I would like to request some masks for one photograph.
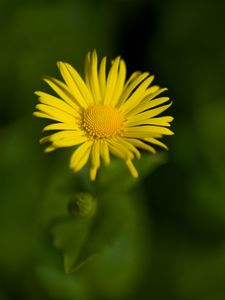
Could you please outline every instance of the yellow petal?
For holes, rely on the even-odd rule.
[[[50,119],[55,121],[59,121],[58,116],[57,118],[50,116],[47,114],[37,111],[33,113],[34,116],[42,118]]]
[[[126,164],[131,174],[134,178],[137,178],[138,177],[138,173],[131,160],[129,158],[126,162]]]
[[[148,109],[159,105],[167,101],[167,98],[169,101],[169,98],[167,97],[162,97],[155,99],[154,98],[158,96],[160,94],[167,90],[167,88],[162,88],[160,89],[159,89],[155,92],[148,95],[146,95],[146,96],[141,102],[128,113],[127,112],[126,117],[133,116],[131,115],[137,114]],[[147,94],[147,89],[146,92]],[[152,100],[153,99],[155,100]],[[158,100],[159,99],[161,100]]]
[[[137,139],[129,138],[125,138],[125,140],[132,144],[136,147],[149,151],[154,154],[156,153],[155,149],[147,144]]]
[[[125,132],[126,134],[130,134],[135,133],[133,134],[146,133],[157,133],[165,135],[173,135],[173,133],[170,129],[158,126],[136,126],[132,127],[126,128]]]
[[[93,104],[93,98],[91,93],[86,84],[79,74],[70,64],[66,63],[65,64],[68,70],[73,78],[73,79],[81,93],[83,97],[86,101],[89,104]]]
[[[117,81],[116,83],[116,87],[110,104],[114,107],[117,103],[121,95],[124,88],[124,84],[126,79],[126,66],[124,60],[120,60],[119,68],[118,73]]]
[[[39,101],[43,104],[51,106],[59,109],[74,116],[78,116],[79,115],[78,110],[73,107],[72,106],[68,104],[64,101],[58,98],[43,92],[39,91],[38,91],[34,93],[39,96]]]
[[[71,92],[66,85],[62,82],[54,78],[48,77],[43,78],[43,79],[59,96],[61,98],[65,101],[70,105],[76,109],[79,109],[81,106],[82,108],[81,104]]]
[[[63,78],[67,85],[70,90],[71,94],[75,97],[77,101],[83,108],[87,108],[88,106],[88,104],[86,100],[81,93],[76,83],[71,75],[71,74],[68,69],[65,63],[61,62],[57,62],[57,65],[61,73]]]
[[[173,117],[168,116],[164,116],[164,117],[151,118],[149,119],[133,121],[133,122],[128,120],[126,124],[127,124],[128,127],[142,125],[153,125],[169,127],[171,126],[169,122],[173,121]]]
[[[87,162],[89,158],[92,144],[92,142],[90,141],[84,143],[75,150],[71,157],[70,164],[70,168],[71,168],[76,172],[77,172],[82,169]]]
[[[144,94],[147,88],[151,83],[154,77],[152,76],[148,77],[150,78],[145,79],[133,93],[126,101],[121,107],[120,111],[121,111],[125,114],[129,113],[129,111],[130,111],[136,106],[143,100],[145,96]]]
[[[150,101],[151,100],[155,98],[160,94],[163,93],[163,92],[169,90],[166,88],[161,88],[156,91],[157,92],[152,93],[146,97],[146,100]]]
[[[55,123],[48,125],[44,127],[43,131],[58,130],[79,130],[79,127],[74,123],[75,124],[65,123]]]
[[[90,173],[90,177],[91,181],[94,181],[96,179],[97,171],[99,169],[92,167],[91,166]]]
[[[117,57],[114,62],[113,62],[108,75],[106,85],[105,93],[104,97],[103,102],[105,105],[109,105],[111,102],[114,92],[115,92],[116,84],[118,76],[118,69],[120,61],[120,57]]]
[[[90,61],[90,65],[89,72],[90,72],[89,77],[92,93],[94,100],[95,103],[99,103],[101,99],[99,82],[98,73],[98,59],[97,55],[96,50],[94,50],[91,55]]]
[[[126,161],[129,157],[127,153],[123,151],[122,151],[115,146],[114,143],[110,143],[109,141],[108,145],[110,152],[115,156],[121,159]]]
[[[126,82],[124,86],[124,90],[129,86],[127,85],[131,85],[129,84],[134,81],[141,73],[140,71],[137,71],[133,72]]]
[[[158,91],[160,88],[158,85],[153,85],[155,86],[152,86],[147,89],[146,90],[146,94],[149,95],[154,93]]]
[[[122,159],[126,160],[130,158],[133,159],[134,157],[133,153],[123,145],[118,142],[118,140],[114,139],[112,139],[108,141],[109,148],[111,152],[115,155],[121,158]],[[115,154],[115,150],[118,153],[116,154]]]
[[[106,57],[104,57],[101,62],[100,64],[99,73],[99,83],[101,95],[102,100],[104,97],[106,85]]]
[[[104,140],[102,140],[100,147],[100,152],[103,159],[103,162],[106,164],[104,165],[109,165],[110,163],[110,158],[108,145],[106,141]]]
[[[156,140],[158,139],[152,138],[148,137],[150,138],[147,138],[143,139],[150,143],[160,146],[165,149],[168,150],[168,148],[165,144],[160,141]]]
[[[80,131],[73,131],[67,130],[69,131],[60,131],[56,133],[54,133],[41,139],[41,143],[47,141],[55,142],[56,141],[60,139],[70,138],[74,138],[74,139],[84,136],[84,133]]]
[[[122,145],[126,148],[128,149],[135,154],[138,159],[142,158],[141,157],[141,155],[139,151],[134,145],[135,144],[130,143],[129,139],[119,138],[120,137],[116,138],[115,138],[118,142],[118,143]]]
[[[41,104],[37,104],[36,107],[39,111],[48,115],[55,118],[55,120],[68,123],[74,123],[75,121],[75,117],[70,114],[63,111],[54,107],[48,106],[50,105]]]
[[[98,169],[100,165],[100,141],[95,141],[92,146],[91,156],[92,158],[92,168],[94,168]]]
[[[141,82],[149,76],[149,73],[145,72],[135,77],[133,81],[128,85],[126,86],[125,84],[124,90],[118,102],[118,107],[122,105],[127,99],[130,95]]]
[[[70,138],[70,137],[62,139],[61,139],[54,141],[53,146],[56,147],[69,147],[73,146],[78,145],[87,141],[88,140],[87,137],[85,137],[81,136],[83,137]]]
[[[90,76],[90,58],[91,54],[92,53],[88,52],[85,58],[84,75],[85,73],[85,81],[87,85],[87,86],[91,92]]]
[[[49,153],[57,149],[56,147],[55,149],[55,147],[51,145],[47,147],[44,151],[44,153]]]
[[[132,122],[136,121],[140,121],[140,125],[141,123],[141,121],[147,119],[155,117],[157,115],[158,115],[167,109],[172,105],[172,102],[168,103],[170,104],[165,105],[152,109],[145,111],[136,115],[132,116],[129,117],[129,121]]]
[[[153,100],[149,101],[149,106],[148,104],[147,109],[149,109],[162,104],[170,100],[170,98],[168,97],[161,97],[157,98]]]

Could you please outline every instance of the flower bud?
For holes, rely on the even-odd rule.
[[[97,204],[96,200],[91,194],[85,193],[76,193],[73,198],[69,203],[68,205],[68,209],[71,215],[75,217],[82,218],[90,218],[94,216],[96,211]]]

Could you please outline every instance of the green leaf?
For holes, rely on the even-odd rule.
[[[97,209],[94,215],[92,211],[90,216],[74,213],[74,211],[71,212],[71,201],[69,204],[68,216],[56,219],[53,223],[51,232],[52,232],[54,239],[54,246],[63,252],[64,260],[64,268],[66,273],[70,273],[76,271],[81,266],[106,248],[112,245],[122,230],[125,220],[120,213],[120,203],[122,200],[120,196],[115,199],[104,194],[104,197],[99,199],[97,203]],[[77,209],[78,207],[74,206],[72,207]],[[95,206],[96,204],[96,200],[94,200]],[[87,211],[87,207],[85,207],[85,211]],[[90,200],[90,195],[88,195],[88,196]]]
[[[64,261],[64,268],[66,273],[70,273],[75,271],[85,263],[94,258],[101,253],[102,254],[106,249],[114,246],[115,242],[119,240],[126,226],[126,207],[124,207],[127,198],[131,201],[134,188],[140,183],[142,178],[149,175],[156,167],[165,162],[165,154],[159,154],[155,155],[145,155],[135,163],[139,172],[139,179],[133,179],[125,165],[117,159],[113,159],[111,165],[100,172],[97,181],[92,186],[92,191],[95,196],[85,193],[77,193],[70,202],[65,195],[58,200],[59,206],[58,211],[62,212],[55,215],[55,219],[52,214],[53,223],[52,226],[52,232],[54,239],[54,246],[63,253]],[[53,205],[54,196],[50,204]],[[51,211],[50,207],[47,211]]]
[[[52,232],[54,239],[54,246],[62,251],[64,256],[64,268],[66,273],[72,272],[74,267],[76,266],[76,262],[79,255],[84,242],[88,234],[88,230],[89,222],[86,220],[80,219],[76,219],[69,217],[66,219],[58,220],[52,227]]]

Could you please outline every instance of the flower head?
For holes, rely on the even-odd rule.
[[[82,169],[90,158],[91,162],[90,173],[90,179],[94,181],[102,160],[106,165],[110,165],[110,154],[112,154],[125,162],[132,176],[137,177],[138,173],[132,162],[135,156],[140,159],[141,155],[139,149],[143,149],[155,154],[155,150],[151,145],[157,145],[167,149],[166,145],[157,139],[165,135],[170,135],[174,133],[168,128],[173,118],[169,116],[158,116],[172,104],[163,104],[169,101],[168,97],[156,97],[167,89],[152,84],[154,77],[148,73],[134,72],[126,81],[126,66],[124,60],[118,57],[113,61],[106,77],[106,56],[102,59],[98,69],[98,60],[96,51],[88,53],[85,60],[85,76],[84,80],[70,64],[63,62],[58,62],[57,64],[63,78],[64,82],[58,80],[54,78],[45,77],[44,81],[54,90],[57,96],[38,91],[37,93],[40,103],[36,105],[37,111],[33,114],[38,117],[50,119],[56,122],[44,127],[44,131],[58,131],[41,139],[41,142],[51,142],[44,152],[49,152],[61,147],[77,147],[73,153],[70,162],[70,167],[76,172]]]

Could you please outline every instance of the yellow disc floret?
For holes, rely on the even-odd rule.
[[[123,118],[118,111],[118,110],[110,106],[103,105],[99,104],[98,104],[91,107],[84,111],[83,116],[83,121],[82,125],[83,127],[90,136],[97,138],[108,138],[113,136],[118,133],[121,130],[123,122]]]

